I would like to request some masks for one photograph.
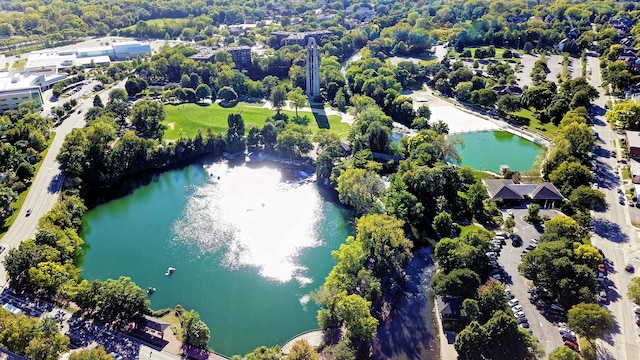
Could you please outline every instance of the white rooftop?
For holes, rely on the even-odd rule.
[[[2,73],[6,76],[0,76],[0,91],[15,90],[20,89],[37,86],[34,82],[40,77],[37,75],[27,75],[29,76],[19,75],[9,76],[9,73]]]

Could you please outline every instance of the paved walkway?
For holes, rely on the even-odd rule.
[[[316,347],[322,344],[323,340],[323,334],[322,330],[316,330],[304,333],[292,339],[282,346],[282,353],[287,354],[290,352],[291,348],[296,341],[303,339],[307,341],[312,347]]]

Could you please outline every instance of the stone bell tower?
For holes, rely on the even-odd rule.
[[[310,100],[320,95],[319,63],[317,51],[317,46],[316,41],[314,37],[308,37],[308,43],[306,49],[306,93]]]

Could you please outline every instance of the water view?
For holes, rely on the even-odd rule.
[[[462,163],[459,165],[468,166],[478,170],[487,170],[498,174],[500,170],[500,165],[508,165],[511,171],[518,171],[523,172],[533,168],[536,158],[541,154],[542,146],[511,133],[503,131],[490,131],[486,132],[467,133],[458,135],[465,141],[465,147],[458,149],[462,157]]]
[[[325,199],[315,183],[303,183],[285,180],[296,176],[270,168],[230,167],[223,163],[201,163],[157,175],[150,184],[138,187],[133,193],[94,208],[85,215],[82,235],[88,245],[83,266],[83,276],[88,279],[116,278],[122,275],[130,276],[141,288],[154,287],[158,290],[150,297],[152,309],[172,308],[177,304],[198,311],[211,330],[210,348],[225,355],[244,354],[261,345],[281,345],[300,332],[317,328],[317,307],[307,295],[321,285],[334,264],[331,253],[350,234],[348,211]],[[169,277],[164,274],[168,266],[178,269]]]

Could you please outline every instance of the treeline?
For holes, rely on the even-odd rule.
[[[17,199],[19,194],[26,190],[29,186],[35,173],[35,166],[42,158],[42,152],[47,149],[50,136],[51,121],[39,115],[35,100],[21,104],[18,110],[7,110],[0,118],[0,222],[4,222],[15,210],[12,205]]]

